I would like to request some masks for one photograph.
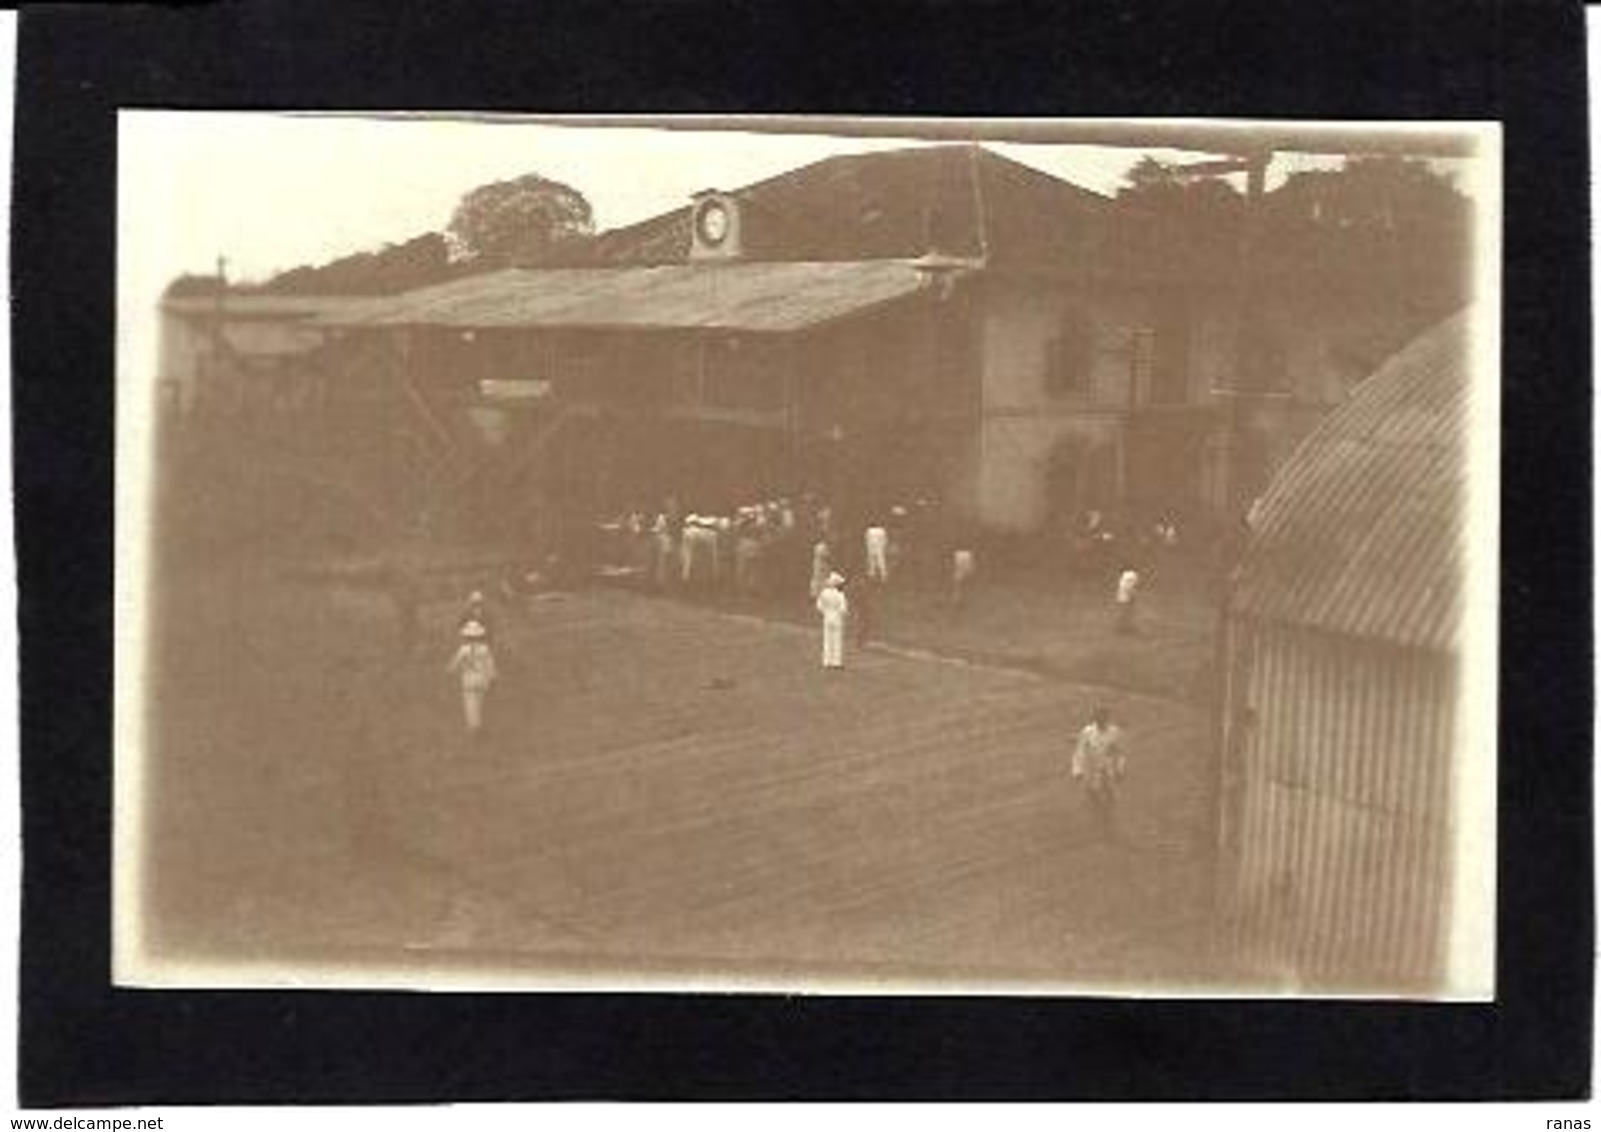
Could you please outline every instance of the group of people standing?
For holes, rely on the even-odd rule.
[[[853,626],[856,645],[866,644],[872,634],[879,592],[889,585],[893,567],[908,557],[888,528],[873,523],[864,529],[858,579],[846,593],[847,579],[836,567],[840,565],[831,540],[821,537],[813,545],[810,594],[823,623],[825,668],[843,668],[842,649],[846,624]],[[949,608],[954,615],[964,609],[977,571],[977,556],[970,543],[956,542],[950,553]]]
[[[899,575],[900,565],[910,557],[898,526],[893,535],[890,527],[874,519],[862,529],[861,552],[854,564],[857,571],[855,581],[846,582],[847,555],[839,539],[832,536],[832,526],[826,519],[820,523],[812,546],[809,593],[822,624],[822,667],[829,672],[844,668],[844,645],[847,627],[852,627],[856,646],[866,645],[872,633],[879,592],[888,586],[893,572]],[[970,547],[962,546],[953,551],[952,599],[955,609],[964,604],[967,588],[976,569],[976,558]],[[905,508],[895,507],[891,518],[905,518]]]
[[[1088,812],[1101,839],[1109,841],[1117,839],[1117,799],[1127,772],[1126,742],[1123,730],[1113,722],[1107,706],[1097,705],[1088,723],[1078,732],[1070,760],[1071,779],[1081,787]],[[482,591],[472,592],[458,618],[458,643],[445,669],[458,682],[466,735],[475,744],[484,735],[485,703],[499,676],[492,635],[494,620]],[[837,572],[830,572],[816,594],[815,604],[822,621],[822,665],[826,672],[838,672],[844,668],[845,626],[852,607],[844,592],[845,578]],[[879,562],[867,572],[867,587],[885,584],[888,575],[878,573]],[[882,542],[875,535],[867,544],[873,546]]]
[[[804,591],[829,629],[826,635],[843,643],[847,621],[857,642],[865,643],[872,633],[875,591],[889,585],[892,574],[936,578],[943,544],[951,610],[963,609],[977,572],[977,556],[970,542],[950,537],[936,500],[922,498],[883,507],[875,514],[852,522],[825,500],[809,494],[751,501],[720,511],[687,510],[671,495],[654,517],[637,509],[604,525],[623,539],[620,548],[634,574],[655,590],[697,596],[790,599]],[[843,666],[841,650],[831,648],[829,669]]]
[[[860,557],[838,552],[845,544],[861,538],[863,533],[826,501],[807,495],[753,501],[718,511],[688,510],[671,496],[653,517],[644,511],[629,512],[604,526],[624,536],[624,555],[637,574],[659,591],[749,596],[780,596],[794,593],[810,574],[813,599],[829,571],[817,569],[815,546],[824,541],[833,549],[832,564],[843,571],[847,566],[883,583],[894,566],[921,571],[937,539],[938,504],[927,498],[883,508],[883,519],[866,525],[866,543]]]
[[[834,559],[828,539],[820,538],[813,544],[812,598],[822,626],[821,662],[825,673],[844,670],[846,625],[856,623],[859,643],[866,640],[865,626],[875,590],[890,583],[893,544],[885,527],[873,524],[862,533],[862,572],[859,584],[850,587],[857,600],[847,597],[847,578],[831,565]],[[1127,745],[1123,730],[1113,722],[1108,707],[1099,704],[1076,737],[1070,760],[1071,779],[1080,786],[1092,824],[1103,841],[1117,839],[1117,799],[1127,772]],[[468,742],[479,742],[485,733],[485,704],[500,675],[494,641],[495,619],[483,591],[472,591],[457,617],[458,641],[445,670],[457,681]],[[1133,597],[1139,577],[1127,569],[1119,579],[1118,607],[1132,619]],[[971,550],[959,547],[952,556],[956,572],[972,569]],[[403,622],[403,644],[410,647],[411,629]]]
[[[744,504],[727,513],[684,512],[674,498],[669,498],[664,508],[649,520],[643,511],[630,513],[624,524],[633,545],[635,564],[655,589],[697,592],[732,592],[750,597],[771,590],[789,548],[801,542],[799,511],[787,497]]]
[[[1072,552],[1079,560],[1103,561],[1110,557],[1126,557],[1131,553],[1149,554],[1153,552],[1174,553],[1189,541],[1182,536],[1179,520],[1172,512],[1162,511],[1148,525],[1137,521],[1109,516],[1100,509],[1090,508],[1081,513],[1074,521],[1069,533]]]

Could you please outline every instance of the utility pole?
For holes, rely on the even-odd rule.
[[[1242,541],[1247,496],[1260,485],[1251,482],[1260,471],[1244,458],[1253,437],[1253,409],[1261,391],[1259,352],[1262,296],[1257,276],[1267,169],[1273,157],[1269,148],[1181,167],[1180,172],[1192,175],[1246,174],[1246,183],[1233,275],[1234,352],[1223,438],[1222,481],[1219,494],[1227,525],[1215,579],[1217,608],[1213,653],[1213,728],[1210,771],[1205,778],[1208,825],[1204,840],[1215,907],[1225,900],[1223,868],[1224,778],[1228,772],[1228,750],[1233,734],[1228,639],[1229,582]]]
[[[1247,495],[1259,485],[1250,483],[1245,459],[1245,446],[1252,438],[1251,408],[1261,390],[1258,358],[1261,320],[1260,291],[1256,278],[1266,175],[1272,151],[1263,151],[1240,158],[1247,176],[1236,270],[1236,326],[1234,372],[1226,450],[1224,496],[1231,519],[1242,518],[1248,505]]]
[[[208,392],[213,399],[212,403],[230,405],[235,411],[242,408],[242,391],[235,387],[225,393],[218,385],[226,380],[223,373],[227,350],[227,344],[224,329],[226,292],[227,288],[226,272],[227,258],[219,253],[216,260],[216,273],[217,283],[214,295],[214,312],[210,338],[210,355],[205,373],[207,384],[212,387]],[[228,399],[224,402],[219,395],[224,396]],[[236,373],[234,380],[240,380]]]
[[[1266,174],[1274,152],[1270,149],[1258,149],[1217,159],[1210,159],[1174,167],[1173,172],[1183,177],[1207,177],[1244,173],[1246,181],[1232,282],[1235,331],[1232,378],[1225,392],[1229,402],[1224,431],[1224,454],[1219,499],[1229,519],[1241,518],[1248,491],[1256,485],[1249,484],[1242,456],[1251,429],[1250,408],[1261,380],[1254,354],[1260,338],[1260,289],[1256,281]]]
[[[1242,466],[1245,444],[1251,440],[1252,413],[1262,376],[1256,355],[1260,343],[1261,291],[1257,278],[1266,174],[1273,152],[1266,150],[1245,156],[1246,188],[1236,269],[1236,330],[1234,371],[1225,444],[1224,498],[1228,522],[1217,578],[1217,614],[1213,654],[1214,731],[1211,754],[1214,762],[1207,780],[1207,811],[1210,821],[1208,872],[1215,909],[1228,907],[1223,839],[1232,834],[1223,811],[1232,788],[1231,776],[1237,773],[1232,756],[1238,742],[1229,632],[1230,585],[1239,554],[1244,549],[1247,494],[1261,485],[1246,482],[1247,469]],[[1248,472],[1254,478],[1260,468]]]

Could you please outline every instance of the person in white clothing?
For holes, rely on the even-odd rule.
[[[710,544],[712,549],[712,583],[719,588],[725,587],[733,577],[736,548],[733,519],[725,515],[717,518],[711,528],[713,536]]]
[[[1116,795],[1126,771],[1125,741],[1122,730],[1112,723],[1109,710],[1103,705],[1095,708],[1090,722],[1079,733],[1071,764],[1072,778],[1083,785],[1087,802],[1103,838],[1110,840],[1116,839]]]
[[[813,545],[811,563],[810,594],[815,601],[827,584],[827,580],[830,574],[830,549],[826,540],[819,540]]]
[[[839,670],[844,668],[844,631],[849,604],[841,587],[845,580],[838,572],[829,574],[824,586],[819,593],[815,603],[822,620],[822,665],[825,670]]]
[[[446,668],[449,673],[458,677],[462,696],[465,726],[469,737],[476,740],[482,733],[484,699],[497,678],[496,665],[484,626],[475,621],[469,621],[462,628],[460,645]]]
[[[659,513],[652,528],[654,558],[652,576],[657,589],[666,589],[672,576],[672,569],[676,555],[675,539],[669,518],[665,512]]]
[[[1121,634],[1131,634],[1135,632],[1135,615],[1140,579],[1139,573],[1130,566],[1126,566],[1119,575],[1116,592],[1117,618],[1117,632]]]
[[[954,612],[960,612],[965,608],[976,569],[976,559],[973,551],[964,545],[953,550],[952,557],[951,592],[951,607]]]
[[[714,520],[693,515],[688,518],[681,536],[681,581],[684,586],[704,589],[710,586],[716,577],[717,533]]]
[[[889,539],[887,530],[883,526],[876,525],[866,528],[864,537],[866,564],[866,572],[869,579],[880,582],[887,582],[888,574],[888,555]]]
[[[458,630],[470,623],[476,623],[483,629],[486,640],[492,636],[494,624],[484,592],[476,589],[469,596],[458,617]]]

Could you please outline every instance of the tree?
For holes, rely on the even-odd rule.
[[[1350,156],[1338,170],[1303,171],[1291,175],[1272,195],[1274,215],[1282,222],[1301,222],[1334,229],[1394,233],[1464,225],[1470,218],[1471,201],[1455,187],[1450,176],[1436,171],[1427,161],[1393,156]]]
[[[1125,184],[1119,191],[1119,198],[1125,198],[1151,193],[1162,194],[1180,187],[1179,178],[1174,166],[1163,162],[1146,153],[1124,175]]]
[[[1244,195],[1223,177],[1212,175],[1192,175],[1177,167],[1145,154],[1125,173],[1125,184],[1118,192],[1117,201],[1126,211],[1157,216],[1179,223],[1196,235],[1208,240],[1231,239],[1243,211]]]
[[[375,252],[361,252],[342,257],[320,266],[300,266],[279,274],[266,284],[265,290],[282,293],[371,295],[395,293],[440,282],[461,273],[451,267],[444,237],[437,233],[429,233],[398,244],[390,244]]]
[[[570,259],[594,231],[592,208],[586,198],[573,188],[533,173],[513,179],[484,185],[467,193],[457,206],[444,232],[453,260],[502,265],[550,263]]]
[[[186,274],[177,277],[170,282],[164,291],[164,297],[173,298],[210,297],[229,291],[227,284],[221,277],[214,275]]]
[[[1468,275],[1464,270],[1471,247],[1473,200],[1456,188],[1451,177],[1424,160],[1392,156],[1350,156],[1338,169],[1310,170],[1292,174],[1264,200],[1264,243],[1281,263],[1317,264],[1325,270],[1366,274],[1376,287],[1393,286],[1400,293],[1438,305],[1455,301]]]
[[[1215,175],[1192,175],[1147,153],[1130,167],[1115,200],[1124,222],[1144,239],[1159,238],[1168,243],[1168,253],[1193,256],[1198,264],[1212,265],[1237,253],[1245,196],[1226,179]]]
[[[1119,189],[1117,198],[1120,203],[1189,220],[1232,220],[1238,216],[1243,202],[1243,195],[1222,177],[1208,175],[1196,176],[1188,174],[1180,167],[1165,163],[1148,154],[1141,157],[1125,174],[1125,185]]]
[[[392,294],[510,265],[547,265],[583,262],[594,228],[591,207],[583,195],[566,185],[532,174],[511,180],[484,185],[466,194],[458,204],[445,231],[425,233],[398,244],[387,244],[375,251],[361,251],[318,265],[301,265],[277,274],[262,287],[264,291],[294,294],[360,295]],[[176,294],[206,294],[206,277],[188,277],[178,281]]]

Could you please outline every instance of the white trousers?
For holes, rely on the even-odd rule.
[[[655,556],[654,567],[654,574],[656,583],[665,587],[671,575],[676,555],[672,539],[664,536],[657,536],[654,551]]]
[[[887,546],[880,544],[870,544],[866,548],[866,570],[868,577],[881,581],[887,581],[888,570],[887,557]]]
[[[462,689],[463,707],[466,726],[469,732],[476,732],[482,727],[483,706],[486,689]]]
[[[824,668],[843,667],[844,635],[844,621],[825,621],[823,625],[822,644],[822,664]]]

